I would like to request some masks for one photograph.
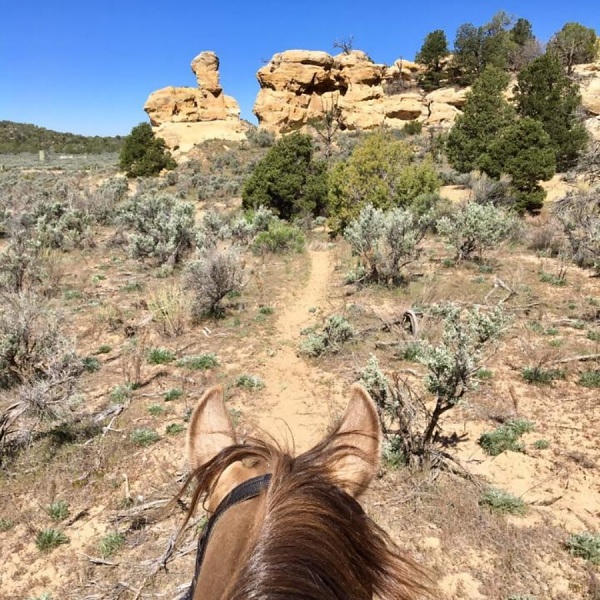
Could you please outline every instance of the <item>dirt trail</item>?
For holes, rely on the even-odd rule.
[[[264,361],[261,374],[268,386],[261,395],[266,404],[263,412],[259,409],[257,417],[259,427],[272,434],[279,440],[293,443],[297,452],[303,451],[319,440],[336,413],[335,400],[340,401],[342,384],[331,375],[320,370],[318,366],[296,355],[302,329],[318,321],[326,310],[329,280],[333,267],[331,252],[326,250],[310,250],[311,269],[308,281],[300,288],[292,292],[277,321],[277,338],[271,342],[275,352]]]

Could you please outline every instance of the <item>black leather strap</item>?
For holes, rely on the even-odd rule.
[[[181,600],[192,600],[204,558],[208,542],[212,531],[219,519],[227,509],[249,499],[255,498],[265,489],[269,486],[271,478],[271,474],[265,474],[250,479],[237,486],[223,499],[212,516],[207,522],[199,539],[196,559],[195,572],[193,580],[188,592]]]

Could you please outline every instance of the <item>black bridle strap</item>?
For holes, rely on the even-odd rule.
[[[198,544],[194,577],[188,593],[183,600],[192,600],[206,551],[206,549],[210,536],[215,525],[226,510],[236,505],[245,501],[259,496],[261,492],[268,487],[271,479],[271,474],[265,474],[247,480],[236,487],[223,499],[212,516],[207,522],[199,539]]]

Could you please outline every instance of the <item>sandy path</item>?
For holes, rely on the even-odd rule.
[[[263,364],[261,375],[267,383],[267,387],[262,393],[262,398],[265,402],[265,410],[258,412],[258,425],[281,441],[285,440],[294,444],[296,451],[304,451],[318,441],[335,415],[335,400],[340,401],[342,384],[330,375],[320,370],[316,364],[297,355],[297,347],[300,340],[300,331],[307,326],[320,322],[321,316],[330,312],[327,302],[329,280],[333,269],[333,263],[329,250],[310,250],[309,255],[311,262],[311,269],[308,281],[299,289],[290,294],[289,302],[284,308],[277,321],[277,336],[271,346],[277,349],[273,356],[268,357]]]

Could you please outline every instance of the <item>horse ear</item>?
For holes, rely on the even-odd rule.
[[[223,389],[219,386],[210,388],[202,397],[195,408],[191,416],[187,439],[188,459],[192,470],[207,463],[223,449],[236,443],[236,437],[232,423],[224,402]]]
[[[343,457],[336,461],[333,467],[333,472],[343,490],[356,498],[361,495],[367,488],[377,473],[379,466],[381,453],[382,431],[377,410],[373,401],[367,391],[360,384],[354,384],[351,389],[350,401],[338,428],[338,434],[332,442],[334,446],[349,446],[356,452],[344,453]]]

